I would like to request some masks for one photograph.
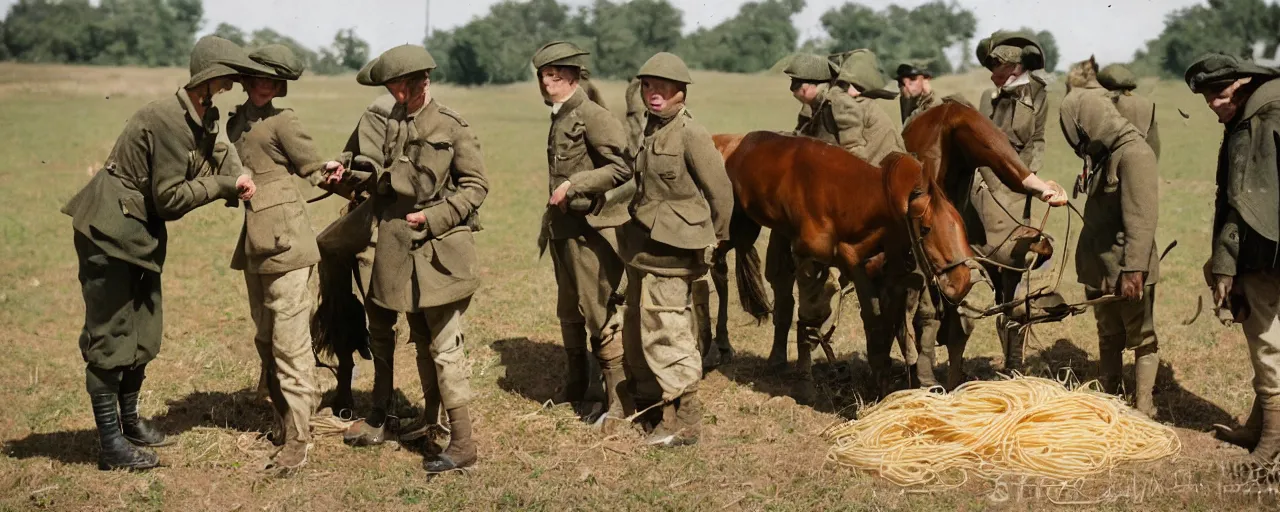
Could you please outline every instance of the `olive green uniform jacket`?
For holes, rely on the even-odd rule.
[[[863,160],[877,167],[890,152],[905,152],[904,143],[898,128],[887,114],[871,98],[850,96],[844,88],[825,85],[820,86],[819,101],[809,109],[812,114],[808,122],[798,130],[799,134],[816,138],[841,147]],[[803,110],[799,121],[803,122]]]
[[[1062,131],[1068,143],[1085,162],[1090,174],[1086,187],[1088,195],[1075,259],[1078,281],[1088,287],[1099,289],[1115,287],[1122,272],[1140,271],[1147,273],[1147,285],[1158,281],[1158,257],[1155,240],[1158,212],[1158,172],[1155,156],[1137,129],[1116,110],[1107,96],[1107,91],[1096,83],[1074,89],[1064,98],[1059,111]]]
[[[1212,273],[1232,276],[1275,269],[1280,265],[1280,196],[1280,78],[1273,78],[1262,85],[1252,94],[1235,119],[1227,124],[1219,156],[1215,210],[1213,251],[1211,261]]]
[[[984,92],[979,102],[978,110],[994,122],[1007,136],[1009,141],[1031,172],[1038,173],[1042,166],[1045,144],[1044,133],[1048,112],[1046,84],[1039,78],[1029,72],[1020,83]],[[989,168],[980,168],[981,181],[975,180],[970,192],[970,200],[974,210],[964,213],[977,216],[978,223],[968,230],[971,242],[985,254],[994,254],[1001,243],[1008,239],[1026,213],[1030,203],[1030,197],[1013,191],[997,179]],[[1017,262],[1001,261],[1006,264],[1022,264]]]
[[[236,181],[243,171],[235,150],[218,127],[219,111],[212,106],[200,120],[186,91],[180,88],[174,96],[149,103],[133,115],[118,138],[102,170],[63,207],[62,212],[72,217],[74,229],[90,239],[108,255],[153,272],[161,272],[166,253],[167,232],[165,222],[179,219],[192,210],[218,199],[237,201]]]
[[[706,129],[696,122],[687,110],[683,109],[670,119],[662,120],[651,116],[652,132],[645,137],[635,167],[637,191],[630,208],[633,220],[632,225],[641,229],[627,229],[628,263],[652,274],[671,277],[705,274],[709,262],[704,251],[729,238],[729,223],[733,208],[733,189],[726,172],[723,159]]]
[[[381,168],[367,181],[377,225],[377,239],[368,297],[378,306],[400,312],[409,312],[453,303],[470,297],[479,286],[473,230],[478,211],[489,191],[478,140],[460,115],[433,100],[415,113],[406,112],[403,106],[395,105],[386,119],[384,132],[379,133],[377,103],[368,109],[351,137],[360,152],[344,153],[343,159],[354,164],[360,155],[377,165],[377,155],[382,157]],[[427,221],[418,228],[410,227],[404,216],[414,212],[424,212]],[[351,240],[362,245],[366,240]]]
[[[632,197],[619,198],[605,203],[604,193],[625,183],[632,178],[632,171],[624,155],[627,136],[618,120],[607,110],[588,99],[585,91],[580,88],[553,115],[548,141],[549,192],[553,191],[567,180],[571,182],[566,199],[582,196],[591,197],[593,207],[591,212],[563,211],[557,206],[548,206],[545,217],[543,237],[552,240],[579,237],[594,229],[620,226],[630,219],[627,207]]]
[[[229,139],[234,143],[243,164],[252,174],[257,190],[253,198],[246,203],[245,220],[230,268],[256,274],[280,274],[317,264],[320,259],[316,238],[306,211],[305,202],[290,175],[297,175],[308,179],[314,186],[323,176],[324,160],[317,153],[311,139],[292,110],[276,108],[270,103],[260,108],[245,102],[228,119],[227,131]]]
[[[1109,91],[1108,96],[1120,114],[1134,126],[1145,139],[1158,159],[1160,155],[1160,145],[1158,125],[1155,115],[1156,105],[1148,98],[1124,91]]]
[[[644,138],[644,131],[647,108],[641,92],[641,81],[634,77],[629,83],[625,93],[626,97],[626,120],[628,135],[628,155],[634,159]]]

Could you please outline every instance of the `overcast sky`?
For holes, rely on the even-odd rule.
[[[1101,62],[1128,61],[1146,40],[1156,37],[1162,29],[1165,16],[1174,9],[1205,2],[1195,0],[957,0],[960,4],[974,11],[978,18],[978,39],[998,29],[1025,26],[1052,31],[1059,42],[1063,63],[1081,60],[1094,52]],[[426,0],[205,0],[206,24],[201,34],[211,32],[219,22],[227,22],[249,31],[267,26],[289,35],[311,47],[327,46],[338,29],[351,27],[371,45],[374,54],[403,43],[421,43],[426,25]],[[745,0],[671,0],[672,4],[684,11],[685,32],[704,26],[712,26],[734,15]],[[497,0],[431,0],[431,28],[444,29],[455,27],[484,14]],[[802,40],[823,35],[819,20],[822,13],[848,0],[808,0],[806,9],[792,20],[800,30]],[[879,10],[892,3],[911,8],[928,0],[856,0]],[[591,0],[560,0],[571,5],[587,5]],[[5,13],[16,0],[0,0]]]

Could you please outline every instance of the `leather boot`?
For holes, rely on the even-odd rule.
[[[292,421],[285,421],[285,439],[283,447],[275,453],[265,469],[285,474],[301,468],[306,464],[309,450],[311,446],[309,442],[298,439],[298,433]]]
[[[645,440],[644,444],[648,446],[673,446],[675,439],[675,435],[680,429],[678,414],[676,403],[673,401],[664,403],[661,407],[662,418],[660,422]]]
[[[788,339],[792,324],[790,316],[782,312],[775,312],[773,342],[767,362],[770,369],[776,372],[781,372],[785,370],[788,360]]]
[[[1135,409],[1153,420],[1157,417],[1157,409],[1154,403],[1153,394],[1159,367],[1159,355],[1156,346],[1152,345],[1138,348],[1136,352],[1135,369],[1136,390],[1135,395]]]
[[[1275,481],[1280,474],[1280,464],[1276,461],[1280,453],[1280,396],[1272,396],[1261,399],[1262,418],[1259,438],[1257,444],[1249,455],[1243,456],[1236,460],[1233,465],[1233,469],[1237,477],[1255,481]]]
[[[447,411],[450,424],[451,435],[449,445],[442,453],[431,458],[424,462],[424,468],[428,474],[434,474],[463,469],[473,466],[477,460],[477,447],[472,437],[472,423],[467,406],[461,406]]]
[[[1099,346],[1100,360],[1099,381],[1105,393],[1119,396],[1123,383],[1123,354],[1126,338],[1123,334],[1118,336],[1105,336],[1100,338]]]
[[[1262,397],[1255,396],[1251,411],[1244,425],[1237,429],[1233,429],[1224,425],[1218,424],[1213,425],[1217,439],[1252,451],[1257,445],[1261,434],[1262,418]]]
[[[585,400],[588,384],[588,364],[587,335],[583,324],[561,324],[561,331],[565,346],[566,362],[565,382],[561,397],[556,402],[576,404]]]
[[[819,327],[805,324],[798,324],[798,334],[799,338],[797,346],[797,376],[793,395],[797,403],[807,405],[814,402],[816,395],[816,391],[812,369],[812,352],[819,342],[821,336]]]
[[[175,440],[167,437],[164,433],[153,427],[150,423],[139,416],[138,403],[140,391],[134,391],[126,393],[120,393],[119,400],[121,425],[124,437],[130,442],[138,446],[153,447],[161,447],[175,444]]]
[[[941,386],[934,373],[936,346],[934,341],[927,339],[923,339],[918,349],[918,358],[914,369],[918,387],[925,389],[930,389],[934,387]]]
[[[696,444],[699,439],[703,410],[696,388],[685,393],[676,403],[676,417],[679,427],[674,439],[674,445],[689,445]]]
[[[123,469],[140,470],[155,468],[158,464],[158,456],[151,450],[136,446],[125,439],[121,430],[120,419],[117,409],[117,394],[91,394],[91,403],[95,421],[99,435],[98,469],[103,470]]]
[[[1005,359],[1004,366],[1005,372],[1022,372],[1024,364],[1023,356],[1026,331],[1022,325],[1002,315],[997,317],[997,334],[1001,341]]]
[[[607,368],[603,369],[606,392],[608,397],[605,412],[596,420],[596,424],[606,436],[617,432],[626,427],[628,423],[626,419],[628,410],[634,410],[634,405],[629,404],[630,398],[626,388],[627,384],[623,367]]]
[[[438,381],[434,360],[429,357],[419,357],[417,364],[420,382],[424,398],[424,405],[422,413],[409,424],[401,427],[397,434],[400,442],[409,442],[424,438],[431,440],[443,436],[445,429],[439,424],[441,403]],[[424,344],[420,349],[427,350]]]

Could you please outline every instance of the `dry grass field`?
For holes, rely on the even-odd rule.
[[[705,419],[701,445],[667,451],[637,448],[638,437],[605,438],[576,421],[568,407],[543,407],[558,389],[563,359],[554,311],[552,264],[539,259],[535,242],[546,191],[544,144],[548,115],[532,83],[473,89],[437,86],[434,97],[464,114],[481,138],[492,189],[481,211],[486,230],[477,236],[484,282],[469,311],[467,339],[481,467],[468,475],[447,475],[429,481],[421,470],[421,449],[408,446],[351,449],[334,436],[318,438],[306,470],[287,479],[268,478],[259,471],[271,445],[259,434],[269,426],[268,406],[253,395],[258,369],[243,279],[227,267],[243,214],[214,203],[171,225],[170,252],[164,278],[166,326],[163,352],[150,367],[141,409],[180,441],[159,451],[166,467],[145,473],[99,472],[95,465],[96,442],[76,342],[83,314],[69,219],[57,211],[106,157],[120,128],[135,109],[185,83],[186,71],[0,65],[0,426],[0,510],[366,510],[383,509],[690,510],[1037,509],[1074,501],[1112,509],[1248,509],[1277,503],[1271,490],[1229,485],[1220,478],[1216,462],[1244,451],[1221,447],[1205,433],[1213,423],[1232,423],[1251,403],[1250,369],[1242,334],[1219,325],[1207,314],[1191,327],[1182,325],[1205,290],[1199,272],[1208,250],[1215,156],[1221,130],[1200,99],[1176,82],[1144,82],[1139,92],[1155,97],[1164,140],[1159,243],[1180,242],[1164,263],[1156,313],[1164,361],[1155,397],[1163,418],[1177,427],[1185,448],[1178,458],[1081,482],[1006,481],[973,483],[946,493],[914,493],[827,463],[821,429],[844,419],[869,386],[857,310],[847,307],[835,345],[841,361],[833,366],[817,355],[822,386],[816,407],[797,406],[788,396],[788,380],[765,369],[772,326],[757,326],[735,308],[728,322],[740,357],[704,380]],[[781,76],[696,73],[689,100],[691,110],[713,133],[792,128],[797,108]],[[279,104],[296,109],[324,152],[337,152],[368,102],[381,91],[357,86],[351,77],[306,77]],[[1096,340],[1091,315],[1037,327],[1027,352],[1032,374],[1058,376],[1068,368],[1082,381],[1096,376]],[[991,321],[979,323],[964,369],[978,378],[996,378],[1002,362]],[[1081,165],[1065,144],[1051,112],[1045,175],[1068,186]],[[397,415],[416,415],[421,398],[409,346],[400,345]],[[977,99],[986,77],[972,75],[936,80],[936,90]],[[310,206],[317,231],[336,216],[341,201],[330,199]],[[367,408],[372,365],[360,360],[356,399],[362,413]],[[616,110],[622,106],[622,83],[601,85]],[[239,90],[218,98],[224,114],[245,97]],[[1063,286],[1069,299],[1083,298],[1069,268]],[[1064,239],[1065,214],[1054,212],[1050,230]],[[1056,84],[1049,95],[1054,106],[1064,93]],[[327,390],[334,377],[317,370]],[[897,117],[896,103],[883,105]]]

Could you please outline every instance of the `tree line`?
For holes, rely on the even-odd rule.
[[[435,79],[470,85],[511,83],[530,79],[529,58],[534,48],[550,40],[567,39],[593,52],[595,77],[628,78],[653,52],[676,51],[694,68],[747,73],[770,69],[795,52],[835,53],[857,48],[875,48],[887,72],[904,60],[928,61],[938,74],[964,70],[975,62],[971,45],[976,35],[976,14],[952,0],[935,0],[910,9],[894,5],[879,10],[851,1],[828,10],[819,18],[826,35],[803,42],[791,19],[805,7],[805,0],[756,0],[743,4],[732,17],[717,25],[684,33],[683,13],[668,0],[601,0],[576,8],[555,0],[504,0],[491,6],[487,14],[459,27],[435,32],[425,42],[439,64]],[[203,22],[202,0],[102,0],[96,7],[87,0],[18,0],[0,23],[0,59],[30,62],[183,67]],[[1274,58],[1280,42],[1280,5],[1274,0],[1209,0],[1204,4],[1176,10],[1166,16],[1164,32],[1136,52],[1132,65],[1138,74],[1178,76],[1201,54],[1210,51]],[[338,31],[329,47],[313,49],[268,27],[248,33],[224,22],[213,33],[250,47],[279,42],[292,47],[315,73],[341,73],[359,69],[369,58],[369,46],[350,29]],[[1047,69],[1055,70],[1060,52],[1052,33],[1022,28],[1037,37],[1045,50]]]

